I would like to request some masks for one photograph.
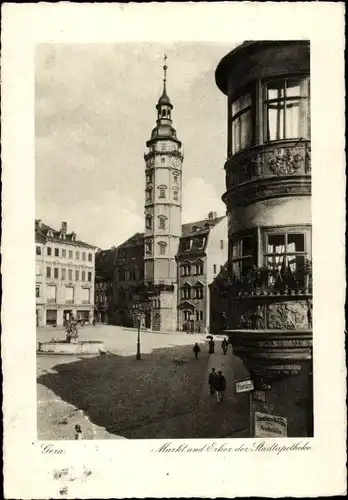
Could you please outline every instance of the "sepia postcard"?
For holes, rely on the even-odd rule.
[[[334,496],[346,493],[345,303],[344,3],[267,2],[83,4],[59,2],[55,4],[3,4],[2,63],[2,131],[3,196],[2,271],[4,290],[2,305],[3,342],[4,498],[126,498]]]

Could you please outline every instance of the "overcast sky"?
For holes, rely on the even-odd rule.
[[[184,43],[167,45],[133,44],[37,45],[36,57],[36,217],[59,229],[62,220],[68,221],[68,230],[75,230],[79,238],[104,249],[121,243],[135,232],[144,230],[144,180],[146,143],[156,122],[156,104],[163,88],[163,53],[168,55],[167,90],[173,106],[173,124],[184,147],[183,180],[183,223],[205,218],[211,209],[222,215],[226,212],[221,199],[224,189],[224,164],[226,153],[226,122],[227,98],[216,87],[214,76],[216,66],[222,57],[236,45]]]

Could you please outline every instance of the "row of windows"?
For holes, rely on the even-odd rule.
[[[57,299],[57,287],[54,285],[49,285],[46,287],[47,295],[47,301],[50,303],[56,303]],[[66,286],[64,290],[64,298],[66,303],[74,303],[74,287],[70,286]],[[91,292],[90,288],[82,288],[79,293],[81,298],[81,302],[85,304],[89,304],[90,302]],[[41,286],[36,284],[36,298],[41,297]]]
[[[204,319],[204,311],[202,310],[196,310],[195,312],[195,316],[191,313],[191,311],[185,310],[183,312],[185,322],[186,321],[192,321],[194,317],[195,317],[196,321],[203,321]]]
[[[188,251],[192,249],[200,249],[204,248],[205,243],[206,239],[202,237],[198,238],[190,239],[184,239],[182,245],[183,251]]]
[[[167,217],[163,215],[161,215],[157,217],[158,221],[158,228],[164,230],[166,229],[166,225]],[[153,217],[151,214],[147,214],[145,218],[146,222],[146,228],[149,229],[153,229]]]
[[[47,247],[46,249],[46,253],[49,257],[54,255],[56,257],[67,258],[67,250],[65,249],[61,249],[57,248]],[[75,251],[75,258],[76,260],[80,260],[80,253],[81,255],[81,259],[82,261],[86,261],[87,256],[86,252]],[[42,249],[40,246],[36,246],[36,254],[38,255],[42,255]],[[69,260],[74,258],[72,250],[68,250],[68,256]],[[88,262],[92,262],[93,258],[92,253],[88,253]]]
[[[230,149],[233,154],[255,144],[256,117],[259,123],[263,123],[264,136],[262,141],[267,142],[278,140],[310,137],[309,78],[288,78],[274,80],[263,84],[263,107],[259,108],[254,97],[254,89],[251,89],[232,103],[231,112],[231,148],[229,144],[229,155]],[[262,108],[263,116],[259,116]]]
[[[204,295],[204,288],[202,284],[198,284],[193,287],[189,286],[191,285],[186,283],[185,284],[181,289],[180,291],[181,297],[181,299],[203,299]]]
[[[118,272],[118,280],[121,281],[126,281],[130,280],[131,281],[135,281],[141,278],[141,274],[138,270],[134,269],[126,270],[120,269]]]
[[[150,184],[153,183],[153,174],[152,172],[150,173],[146,173],[146,183]],[[173,183],[178,185],[179,181],[179,174],[175,173],[173,173]],[[161,163],[163,164],[165,163],[165,159],[163,156],[161,159]]]
[[[161,241],[157,243],[158,249],[158,253],[161,255],[165,255],[166,253],[167,242]],[[153,250],[153,243],[151,240],[147,240],[145,243],[145,252],[147,255],[152,254]]]
[[[158,187],[159,192],[158,195],[158,199],[167,199],[167,187],[165,186],[162,186]],[[148,202],[153,201],[153,188],[151,187],[147,187],[146,192],[146,201]],[[173,200],[179,201],[179,192],[177,188],[173,188]]]
[[[87,277],[87,281],[91,282],[92,280],[92,272],[87,272],[83,270],[81,271],[81,275],[80,274],[80,270],[75,270],[74,277],[75,281],[79,281],[81,276],[81,281],[86,281],[86,277]],[[59,279],[59,268],[52,268],[48,266],[47,268],[46,266],[46,277],[49,278]],[[63,268],[61,270],[61,280],[63,281],[67,279],[70,281],[74,280],[73,279],[73,270],[71,269],[65,270],[67,269]]]
[[[270,271],[268,274],[268,284],[273,285],[276,279],[282,280],[285,276],[292,277],[299,287],[304,287],[304,273],[306,266],[306,261],[311,259],[310,242],[311,235],[309,229],[299,228],[273,228],[265,229],[261,234],[261,245],[262,253],[261,258],[262,266]],[[232,275],[236,278],[246,277],[251,270],[257,266],[257,261],[258,235],[255,233],[232,239],[230,249],[230,260],[232,267]]]
[[[180,272],[181,276],[202,275],[204,274],[204,266],[203,262],[197,262],[193,264],[189,263],[185,263],[180,266]]]

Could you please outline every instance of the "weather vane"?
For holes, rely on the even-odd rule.
[[[168,68],[166,64],[167,56],[168,55],[164,54],[164,64],[163,68],[164,72],[164,81],[166,81],[166,74],[167,68]]]

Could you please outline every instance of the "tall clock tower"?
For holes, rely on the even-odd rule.
[[[181,230],[182,194],[182,169],[183,155],[181,151],[181,144],[172,123],[172,116],[173,106],[167,94],[166,84],[167,68],[165,55],[163,70],[164,70],[163,91],[156,106],[157,112],[156,127],[152,130],[151,137],[146,143],[148,151],[144,156],[146,164],[145,171],[145,207],[144,272],[145,282],[149,291],[152,303],[152,330],[175,331],[177,320],[177,268],[175,258],[177,254]]]

